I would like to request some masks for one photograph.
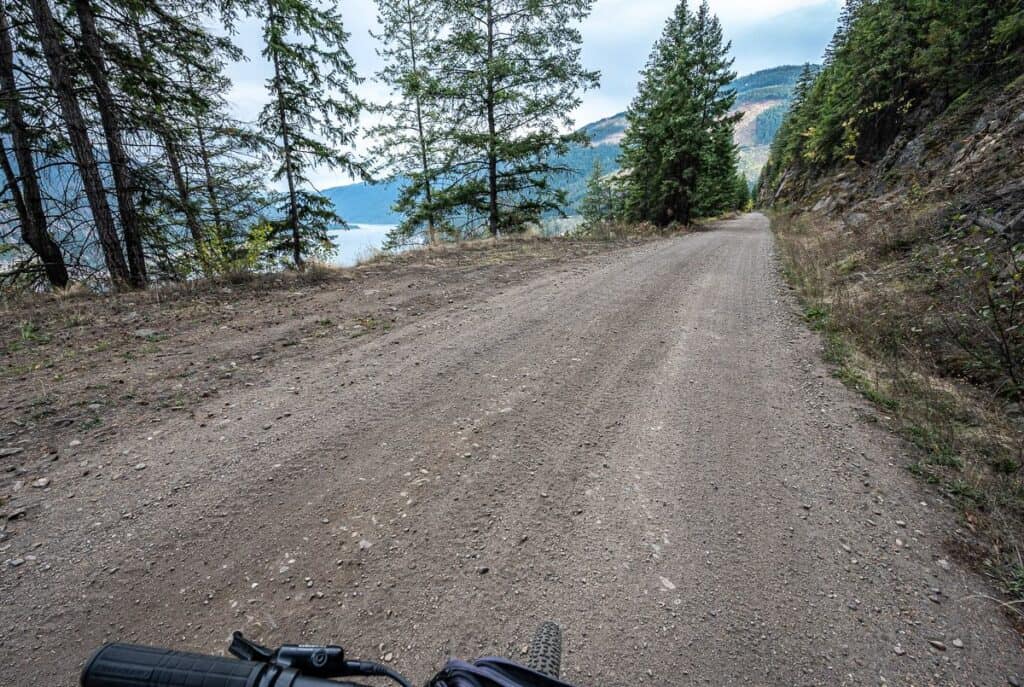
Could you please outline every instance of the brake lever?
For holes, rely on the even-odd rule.
[[[345,659],[344,648],[336,646],[285,645],[274,651],[246,639],[241,632],[234,632],[229,650],[230,653],[241,660],[271,664],[283,669],[291,668],[306,676],[327,679],[343,677],[353,675],[352,668]]]
[[[274,652],[267,648],[246,639],[240,631],[235,631],[232,636],[232,640],[228,650],[230,654],[241,660],[246,661],[264,663],[269,663],[273,662],[274,656]]]

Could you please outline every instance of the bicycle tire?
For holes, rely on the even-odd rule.
[[[529,648],[527,666],[533,670],[555,679],[559,679],[561,668],[562,640],[561,628],[553,622],[544,622],[537,629]]]

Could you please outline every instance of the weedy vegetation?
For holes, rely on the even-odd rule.
[[[971,227],[959,216],[932,215],[918,224],[906,223],[888,232],[866,232],[853,237],[841,224],[806,215],[778,213],[773,222],[787,279],[800,296],[808,325],[822,333],[825,353],[838,378],[877,406],[882,422],[897,431],[919,451],[909,471],[940,490],[959,507],[968,537],[950,533],[951,543],[997,581],[1011,599],[1008,609],[1024,601],[1020,543],[1024,534],[1024,420],[1020,404],[1019,366],[1021,359],[1019,246],[1008,250],[979,227]],[[936,228],[953,221],[942,242],[932,240]]]

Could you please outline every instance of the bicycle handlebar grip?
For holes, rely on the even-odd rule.
[[[266,664],[124,644],[110,644],[97,651],[83,669],[80,682],[82,687],[259,687],[263,673],[269,668]]]

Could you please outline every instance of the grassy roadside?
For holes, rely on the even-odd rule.
[[[934,247],[922,234],[894,251],[891,245],[878,245],[836,223],[805,214],[776,213],[772,219],[785,277],[799,296],[808,325],[822,334],[826,357],[840,380],[876,405],[880,421],[919,448],[908,470],[934,487],[955,503],[961,513],[963,529],[951,533],[948,542],[953,554],[968,561],[988,576],[1007,596],[1004,606],[1024,630],[1024,422],[1015,404],[951,367],[949,352],[958,348],[952,332],[942,324],[955,314],[957,301],[936,287]]]

